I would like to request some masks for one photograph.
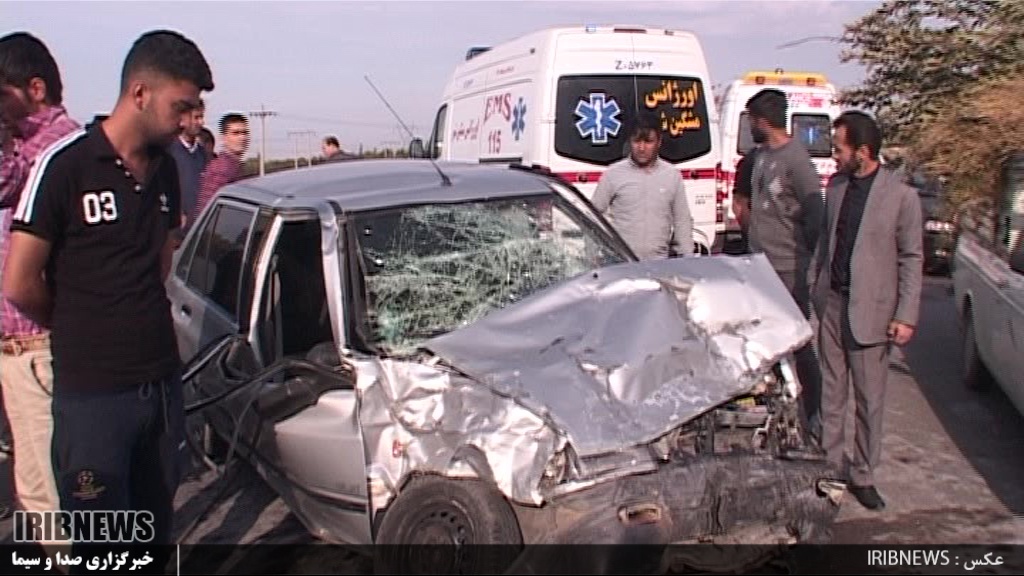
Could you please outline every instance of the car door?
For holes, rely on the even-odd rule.
[[[338,339],[328,304],[328,286],[341,286],[338,249],[325,258],[322,249],[324,227],[316,213],[279,215],[270,230],[252,304],[253,319],[249,342],[266,378],[240,397],[251,397],[258,430],[243,422],[241,435],[258,438],[258,449],[270,482],[309,526],[328,526],[333,538],[355,543],[370,542],[368,473],[365,464],[365,449],[358,416],[359,403],[353,370],[340,358]],[[245,410],[245,406],[235,405],[235,410]]]
[[[1001,290],[1003,305],[1009,327],[1008,333],[1004,337],[1006,341],[1004,348],[1007,355],[1001,362],[1005,364],[1007,377],[1003,385],[1006,392],[1020,412],[1024,413],[1024,243],[1018,243],[1016,251],[1009,259],[1009,269],[1007,279]]]
[[[957,267],[954,273],[954,281],[960,288],[963,293],[970,295],[971,311],[978,351],[985,364],[996,375],[998,371],[997,363],[1000,356],[1001,339],[1005,337],[1006,319],[1001,314],[999,282],[1006,276],[1006,264],[995,252],[994,234],[990,228],[983,225],[962,233],[959,243]],[[987,219],[981,221],[987,224]]]
[[[254,263],[270,220],[268,212],[262,214],[255,206],[223,198],[210,208],[188,237],[176,257],[174,268],[167,285],[179,350],[182,360],[187,362],[199,351],[215,340],[229,334],[236,334],[247,328],[248,308]]]

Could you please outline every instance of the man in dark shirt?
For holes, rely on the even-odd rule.
[[[3,295],[35,322],[52,328],[53,372],[53,463],[62,510],[131,510],[151,513],[151,530],[135,530],[135,539],[156,544],[170,544],[173,500],[184,462],[184,413],[176,338],[164,285],[175,243],[172,233],[180,225],[180,192],[175,162],[166,150],[179,133],[183,116],[200,103],[200,91],[214,88],[209,67],[196,45],[176,32],[158,31],[145,34],[132,45],[122,71],[120,96],[111,115],[44,151],[34,167],[14,217],[12,242],[3,277]]]
[[[914,333],[919,311],[923,259],[921,205],[917,193],[893,172],[879,165],[878,154],[883,136],[874,120],[862,113],[846,112],[834,122],[835,157],[839,170],[828,184],[826,196],[826,230],[820,236],[809,278],[820,323],[818,338],[823,378],[821,406],[822,424],[822,445],[831,464],[847,471],[850,492],[868,509],[879,510],[886,505],[874,484],[874,473],[881,460],[882,426],[891,347],[907,345]],[[845,456],[845,427],[851,384],[856,402],[856,439],[852,461]]]
[[[351,154],[346,153],[341,150],[339,140],[334,136],[327,136],[322,142],[322,155],[324,163],[337,162],[356,159],[357,157]]]
[[[756,157],[760,150],[760,146],[755,146],[741,158],[736,167],[736,174],[733,189],[733,211],[736,215],[742,235],[742,246],[739,253],[749,253],[748,238],[748,232],[751,207],[752,187],[753,167],[756,161]]]
[[[185,222],[184,227],[186,231],[192,224],[190,217],[194,211],[198,198],[200,183],[200,177],[207,164],[208,153],[199,138],[204,122],[204,104],[200,103],[198,108],[185,114],[182,123],[182,128],[178,138],[167,148],[174,158],[178,169],[178,175],[181,191],[182,217]]]

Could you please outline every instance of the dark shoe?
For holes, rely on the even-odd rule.
[[[856,498],[861,505],[870,510],[880,510],[885,508],[885,503],[874,486],[858,486],[851,484],[848,489],[851,494]]]
[[[0,504],[0,520],[10,518],[13,514],[13,507],[8,504]]]

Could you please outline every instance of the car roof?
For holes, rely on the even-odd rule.
[[[447,187],[429,160],[410,160],[353,160],[279,172],[236,182],[223,188],[217,195],[280,208],[310,208],[321,205],[326,201],[334,202],[345,213],[429,203],[448,203],[552,193],[547,178],[524,170],[515,170],[504,166],[443,162],[437,164],[452,182]]]

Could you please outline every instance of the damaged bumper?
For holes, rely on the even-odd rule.
[[[729,544],[762,545],[770,548],[796,543],[827,543],[846,487],[828,464],[821,459],[789,460],[759,455],[715,455],[665,464],[655,472],[621,478],[552,500],[547,514],[530,518],[534,526],[524,525],[524,535],[533,534],[533,544],[613,544],[620,545]],[[528,546],[511,569],[511,573],[558,573],[565,551],[543,546]],[[587,561],[599,563],[609,559],[594,557]],[[608,568],[595,565],[594,569]]]
[[[824,460],[784,460],[767,456],[721,455],[662,465],[656,472],[625,477],[564,496],[549,503],[554,511],[554,522],[536,532],[536,544],[662,544],[712,542],[728,543],[738,529],[748,534],[761,528],[770,541],[754,542],[745,539],[744,543],[810,543],[827,541],[845,486]]]

